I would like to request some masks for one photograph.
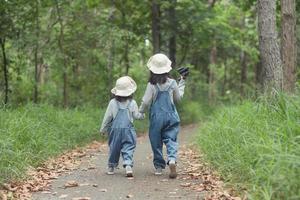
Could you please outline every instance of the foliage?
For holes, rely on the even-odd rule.
[[[0,37],[6,37],[6,51],[9,62],[9,102],[13,105],[21,105],[33,101],[35,81],[35,64],[34,53],[37,49],[38,79],[38,102],[56,105],[62,105],[63,93],[63,71],[66,69],[68,105],[72,107],[89,104],[104,107],[109,99],[109,92],[112,84],[120,75],[125,75],[128,67],[129,75],[134,77],[140,87],[136,97],[140,98],[147,79],[146,61],[151,55],[151,5],[136,1],[127,1],[121,4],[117,1],[95,0],[55,1],[38,0],[34,1],[5,1],[1,6],[3,16],[1,23],[4,31]],[[194,88],[198,85],[205,85],[208,79],[209,55],[210,49],[216,40],[218,48],[218,59],[214,70],[217,75],[217,87],[220,99],[224,99],[225,91],[231,90],[235,95],[239,95],[241,69],[240,68],[240,54],[242,50],[247,53],[248,76],[249,80],[254,78],[254,71],[257,61],[257,41],[254,10],[251,2],[240,5],[240,1],[233,3],[225,1],[217,2],[214,8],[209,9],[206,1],[199,1],[183,0],[176,3],[176,15],[177,31],[176,35],[177,51],[176,57],[178,66],[183,65],[190,65],[194,71],[194,79],[202,84],[190,82],[190,87]],[[171,5],[171,1],[161,1],[161,22],[162,52],[168,54],[168,39],[172,31],[168,21],[168,10]],[[64,56],[59,48],[61,37],[59,18],[55,2],[57,2],[61,12],[64,39],[63,46]],[[109,55],[113,51],[113,67],[111,76],[108,68],[110,60]],[[255,83],[247,80],[246,84],[249,91],[254,88]],[[202,92],[207,92],[207,86],[196,89]],[[0,86],[4,88],[4,80],[1,75]],[[2,100],[4,95],[0,89],[0,96]],[[20,9],[11,12],[12,7]],[[38,6],[39,12],[35,12]]]
[[[50,157],[54,156],[68,149],[83,145],[95,139],[100,139],[98,130],[102,117],[103,111],[87,107],[79,109],[65,110],[58,109],[51,106],[45,105],[36,106],[34,105],[28,105],[17,109],[0,109],[0,153],[0,165],[1,177],[0,182],[11,179],[12,178],[24,176],[24,171],[30,166],[36,166]],[[141,131],[145,130],[145,125],[141,123],[137,123],[137,130]]]
[[[248,191],[250,199],[298,199],[300,196],[300,186],[298,178],[300,171],[300,142],[299,144],[300,130],[299,122],[300,116],[300,105],[299,96],[289,97],[280,94],[276,100],[262,99],[255,103],[251,102],[245,102],[240,105],[219,109],[210,120],[199,132],[198,138],[199,146],[210,163],[218,169],[226,180],[234,184],[238,184],[240,188],[246,187]]]

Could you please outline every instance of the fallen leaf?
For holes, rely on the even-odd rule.
[[[89,186],[91,184],[87,183],[81,183],[83,184],[79,184],[79,186]]]
[[[96,169],[96,167],[94,166],[89,166],[88,168],[89,170]]]
[[[64,195],[61,195],[57,198],[62,199],[68,197],[68,195],[66,194],[62,194]]]
[[[72,187],[76,187],[80,185],[75,181],[73,180],[71,181],[69,181],[65,183],[64,187],[67,188]]]
[[[169,196],[169,198],[176,198],[181,199],[183,197],[179,196]]]
[[[51,194],[51,192],[49,191],[43,191],[40,193],[45,194]]]
[[[75,197],[77,198],[72,198],[72,200],[90,200],[92,198],[88,197]]]
[[[4,193],[0,192],[0,199],[3,200],[7,200],[7,195]]]
[[[185,187],[189,187],[193,184],[189,183],[183,183],[181,184],[180,185],[180,186]]]

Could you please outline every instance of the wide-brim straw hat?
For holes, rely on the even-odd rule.
[[[116,85],[115,86],[111,91],[114,95],[119,96],[126,97],[131,95],[136,91],[137,87],[136,83],[135,82],[131,77],[127,76],[123,76],[116,81]]]
[[[147,64],[148,69],[155,74],[162,74],[170,72],[172,68],[171,66],[172,62],[166,55],[159,53],[157,54],[156,54],[151,57],[150,58]]]

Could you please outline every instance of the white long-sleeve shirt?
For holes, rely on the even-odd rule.
[[[169,92],[172,103],[180,101],[184,94],[185,84],[185,83],[184,79],[181,79],[177,85],[177,83],[174,79],[168,78],[165,84],[158,84],[159,89],[162,91],[163,91],[169,88],[170,87],[170,88]],[[147,108],[151,105],[156,98],[157,94],[157,90],[155,86],[150,83],[148,83],[144,96],[143,96],[141,105],[138,112],[145,113]]]
[[[129,109],[128,116],[131,122],[133,123],[134,119],[144,119],[144,114],[143,114],[138,111],[138,107],[136,101],[132,99],[132,100],[128,100],[124,102],[117,102],[117,100],[116,99],[112,99],[109,103],[103,119],[102,124],[100,130],[101,133],[107,133],[108,131],[109,126],[112,121],[116,116],[118,112],[118,108],[119,110],[118,104],[121,106],[119,107],[123,109],[127,108],[127,107],[130,102],[130,104],[128,108]]]

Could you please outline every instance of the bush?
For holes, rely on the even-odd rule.
[[[226,180],[247,188],[250,199],[300,199],[300,181],[299,183],[300,170],[300,97],[287,97],[281,94],[276,100],[272,101],[265,100],[254,103],[252,102],[245,102],[241,105],[232,107],[226,107],[218,111],[209,122],[199,131],[199,146],[211,164],[217,168]]]

